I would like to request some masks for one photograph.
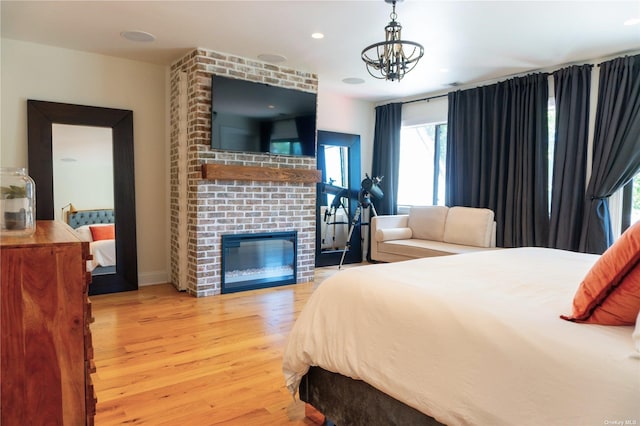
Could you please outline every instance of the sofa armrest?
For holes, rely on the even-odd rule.
[[[370,243],[370,258],[373,260],[380,260],[378,256],[378,242],[376,238],[377,231],[381,229],[404,228],[408,228],[408,215],[382,215],[380,216],[374,216],[370,218],[370,233],[371,238]]]
[[[408,215],[382,215],[380,216],[375,216],[371,218],[371,230],[374,235],[378,229],[401,228],[408,228]]]
[[[389,228],[377,229],[375,234],[373,234],[376,242],[382,242],[392,240],[397,240],[412,239],[412,232],[411,228],[406,228]]]

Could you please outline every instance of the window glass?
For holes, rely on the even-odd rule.
[[[446,156],[446,124],[428,124],[416,126],[407,126],[402,128],[401,133],[398,188],[398,206],[424,205],[444,205],[445,188]]]
[[[551,97],[548,102],[548,208],[550,213],[551,208],[552,190],[554,163],[555,141],[556,134],[555,129],[556,119],[555,98]]]
[[[348,173],[348,147],[329,145],[323,145],[324,150],[326,175],[327,183],[344,188],[348,188],[348,182],[349,178]],[[327,193],[327,205],[332,205],[335,195],[331,193]],[[345,206],[347,202],[345,199]]]
[[[632,182],[632,191],[631,214],[631,218],[630,223],[633,224],[638,221],[640,221],[640,174],[637,174],[634,178]]]

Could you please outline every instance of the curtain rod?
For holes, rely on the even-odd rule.
[[[449,96],[447,92],[446,94],[444,94],[428,97],[418,99],[402,102],[401,103],[402,105],[416,102],[428,101],[434,99],[445,97]]]
[[[498,82],[502,79],[508,79],[538,73],[545,73],[550,74],[561,69],[575,65],[579,66],[586,65],[593,67],[596,63],[589,63],[585,61],[579,61],[571,63],[558,64],[554,67],[556,71],[542,71],[542,69],[528,71],[524,73],[516,73],[501,77],[495,80]],[[604,63],[622,57],[632,57],[637,55],[636,50],[631,50],[629,51],[616,53],[608,58],[610,59],[598,59],[604,61],[596,65],[599,67]],[[416,102],[427,101],[438,98],[447,97],[449,93],[428,97],[403,102],[399,102],[403,105]],[[472,83],[478,85],[470,88],[480,87],[486,84],[494,84],[494,79]]]

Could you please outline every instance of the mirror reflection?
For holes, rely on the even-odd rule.
[[[342,263],[359,263],[362,259],[362,239],[359,221],[354,221],[357,204],[357,196],[360,185],[360,136],[358,135],[319,130],[317,134],[317,168],[322,171],[322,181],[317,185],[316,220],[316,266],[338,265]]]
[[[320,145],[319,149],[323,150],[325,161],[325,181],[323,182],[320,212],[322,218],[321,231],[321,250],[343,250],[347,243],[349,225],[351,221],[349,203],[348,147],[343,146]]]
[[[77,209],[113,209],[113,189],[112,128],[70,125],[54,123],[52,127],[53,183],[54,193],[54,207],[57,219],[66,221],[66,209],[63,215],[62,208],[71,203]]]
[[[87,268],[94,275],[110,274],[115,272],[116,258],[114,202],[112,128],[52,123],[53,192],[54,200],[54,213],[56,218],[65,222],[75,229],[81,239],[90,242],[90,249],[93,259],[87,262]]]

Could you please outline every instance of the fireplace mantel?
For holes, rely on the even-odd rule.
[[[234,180],[279,182],[302,183],[317,183],[322,181],[322,171],[313,169],[302,169],[269,167],[234,165],[211,164],[202,164],[202,178],[205,180]]]

